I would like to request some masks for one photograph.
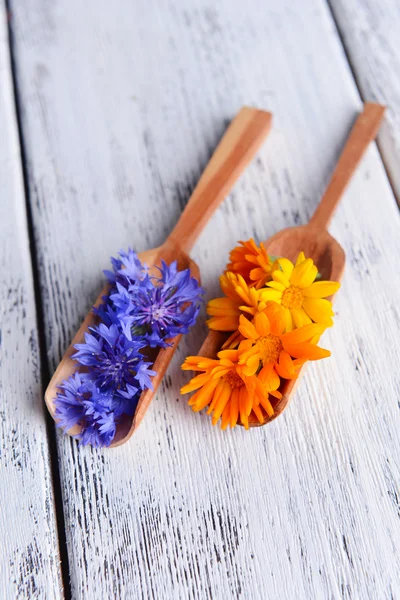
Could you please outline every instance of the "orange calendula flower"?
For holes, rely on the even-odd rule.
[[[247,366],[249,370],[262,367],[260,374],[264,371],[263,380],[266,386],[273,386],[277,376],[287,379],[292,379],[296,377],[299,368],[308,360],[317,360],[330,356],[330,352],[317,346],[316,344],[325,328],[319,324],[312,324],[304,326],[291,332],[285,333],[285,314],[281,307],[273,302],[268,302],[264,311],[256,314],[252,323],[242,315],[240,319],[239,331],[246,340],[252,343],[242,352],[239,359],[239,363]]]
[[[262,242],[258,247],[253,239],[246,241],[240,241],[238,246],[233,249],[230,253],[230,262],[227,266],[227,270],[242,276],[248,284],[254,286],[258,289],[264,286],[266,282],[271,280],[271,275],[273,264],[265,249]]]
[[[221,428],[225,429],[229,424],[232,428],[240,421],[247,430],[249,426],[249,417],[253,410],[262,424],[264,417],[261,407],[271,416],[275,413],[268,398],[268,389],[261,376],[257,376],[258,365],[247,365],[240,362],[242,353],[251,346],[251,342],[243,341],[237,349],[219,351],[217,360],[198,356],[189,356],[182,366],[182,370],[193,370],[202,372],[181,389],[182,394],[197,390],[188,403],[196,413],[208,406],[207,414],[213,413],[211,424],[215,425],[222,417]],[[279,385],[279,377],[278,381],[274,381],[272,393],[280,398],[280,393],[275,391]]]
[[[278,303],[284,308],[285,322],[285,328],[288,332],[314,322],[328,327],[333,325],[333,312],[331,302],[326,298],[336,293],[340,286],[339,282],[325,281],[315,281],[318,271],[312,259],[306,259],[302,251],[298,257],[295,265],[286,258],[277,259],[280,268],[272,271],[272,281],[266,283],[266,289],[260,290],[260,299],[264,301],[273,301]]]
[[[225,272],[220,278],[220,284],[225,297],[212,299],[207,306],[207,311],[211,318],[207,320],[207,324],[210,329],[221,331],[233,331],[237,329],[239,322],[239,317],[243,311],[253,315],[257,312],[258,298],[258,291],[247,284],[241,275],[229,272]]]

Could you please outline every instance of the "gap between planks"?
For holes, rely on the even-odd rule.
[[[12,27],[12,12],[9,4],[9,0],[5,0],[7,16],[9,53],[13,95],[16,118],[24,192],[26,215],[34,293],[40,362],[40,377],[43,391],[45,389],[50,378],[47,357],[43,308],[40,287],[39,270],[30,202],[26,156],[21,119],[21,113],[19,100],[18,81],[14,56],[14,43]],[[47,410],[44,410],[49,448],[50,464],[53,486],[55,512],[61,563],[61,574],[65,600],[69,600],[72,596],[70,582],[69,563],[66,541],[64,512],[62,498],[59,467],[58,453],[54,423]]]
[[[355,85],[358,91],[360,98],[363,102],[376,101],[376,99],[367,97],[363,92],[356,66],[352,58],[351,52],[345,41],[345,37],[336,16],[336,14],[332,6],[332,0],[326,0],[327,6],[330,12],[333,23],[334,22],[337,35],[339,39]],[[382,146],[378,133],[377,137],[375,139],[376,145],[391,188],[400,210],[400,192],[398,192],[394,183]]]

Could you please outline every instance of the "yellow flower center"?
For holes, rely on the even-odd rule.
[[[240,387],[244,385],[244,383],[242,379],[238,374],[236,371],[231,370],[223,376],[223,379],[228,382],[228,383],[232,389]]]
[[[275,336],[269,335],[264,337],[259,337],[256,342],[257,348],[260,354],[263,364],[266,365],[271,363],[275,363],[278,361],[280,353],[282,349],[282,345],[280,339]]]
[[[302,292],[300,288],[292,285],[283,292],[282,297],[282,306],[289,309],[292,309],[301,307],[303,300],[303,296]]]

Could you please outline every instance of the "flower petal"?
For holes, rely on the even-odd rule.
[[[235,332],[231,334],[222,346],[222,349],[229,349],[236,348],[240,342],[242,338],[240,332],[236,331]]]
[[[244,400],[244,408],[247,418],[251,413],[253,401],[252,403],[252,396],[248,389],[246,389],[246,393],[243,394]]]
[[[279,336],[284,333],[286,323],[285,314],[284,310],[282,306],[275,302],[268,302],[264,311],[268,318],[270,325],[270,331],[271,335],[275,336]]]
[[[260,313],[255,316],[254,320],[254,324],[258,334],[261,336],[268,336],[270,333],[271,328],[270,327],[270,323],[268,318],[266,314],[264,313]]]
[[[244,386],[240,388],[239,397],[239,410],[241,422],[245,429],[249,429],[248,421],[248,417],[249,413],[247,413],[249,403],[251,407],[251,398],[249,401],[249,393],[246,387]]]
[[[281,341],[285,349],[286,344],[297,344],[306,341],[310,341],[314,336],[319,335],[320,337],[326,328],[322,325],[313,323],[297,329],[291,332],[286,333],[281,336]]]
[[[218,367],[213,370],[214,372],[218,371],[222,366],[222,368],[226,367],[229,369],[231,369],[233,365],[232,359],[231,361],[230,358],[225,358],[221,357],[219,363],[219,367]]]
[[[307,288],[303,290],[303,296],[311,298],[325,298],[333,295],[337,292],[340,287],[340,283],[332,281],[318,281],[313,283]]]
[[[255,375],[259,368],[260,364],[260,357],[258,353],[253,356],[247,359],[246,364],[243,368],[243,373],[246,377],[250,377],[254,375]]]
[[[182,387],[180,391],[181,394],[184,394],[192,392],[198,389],[204,385],[210,378],[210,374],[208,373],[203,373],[191,379],[189,383]]]
[[[262,368],[258,376],[259,379],[265,387],[268,392],[278,389],[280,385],[280,379],[275,370],[273,364],[268,364]]]
[[[212,378],[215,379],[219,379],[228,373],[231,369],[230,365],[229,367],[216,367],[216,368],[212,370]]]
[[[252,339],[256,340],[259,336],[253,324],[247,319],[242,315],[241,314],[239,321],[239,326],[238,328],[240,332],[245,338]]]
[[[295,378],[297,374],[296,375],[295,367],[293,363],[292,359],[288,352],[283,349],[281,353],[280,352],[279,362],[276,366],[277,373],[282,377],[286,379],[291,379]]]
[[[230,417],[230,406],[229,402],[228,402],[225,407],[223,412],[222,415],[221,429],[224,430],[226,429],[229,423]]]
[[[215,389],[219,381],[218,379],[212,379],[207,383],[193,396],[191,400],[194,401],[193,410],[197,412],[201,410],[211,402],[213,395]]]
[[[266,287],[268,288],[264,288],[259,291],[259,296],[260,300],[265,301],[271,301],[280,302],[282,297],[282,292]]]
[[[291,346],[287,348],[288,351],[292,357],[297,358],[308,360],[317,360],[331,356],[331,352],[325,349],[319,347],[313,344],[306,342],[304,342],[299,344]]]
[[[268,398],[268,396],[266,396],[260,399],[260,403],[270,417],[273,416],[274,412],[274,410]]]
[[[268,275],[263,268],[259,267],[256,267],[250,271],[250,275],[249,276],[251,281],[257,281],[264,278],[268,277]]]
[[[285,258],[281,258],[277,260],[284,274],[288,281],[289,281],[294,268],[293,264],[289,259]]]
[[[261,425],[264,423],[264,416],[261,409],[258,405],[254,404],[253,407],[253,411],[256,416],[258,420]]]
[[[226,381],[222,379],[220,379],[218,384],[214,392],[214,394],[211,402],[207,410],[207,414],[210,415],[214,409],[219,398],[225,387],[228,385]]]
[[[236,330],[238,326],[238,316],[234,317],[212,317],[206,321],[208,328],[212,330],[221,331],[231,332]]]
[[[302,262],[294,268],[290,281],[292,285],[302,288],[306,288],[310,286],[314,281],[318,273],[318,269],[314,264],[312,259],[309,258]]]
[[[232,391],[230,386],[227,384],[219,396],[214,409],[212,419],[212,424],[215,425],[220,418],[231,396]]]
[[[217,355],[220,360],[228,360],[233,362],[237,362],[236,361],[238,357],[238,354],[237,350],[233,349],[225,349],[227,350],[223,350],[219,351]]]
[[[215,359],[210,359],[205,357],[197,356],[188,356],[185,360],[185,362],[181,365],[181,369],[184,370],[205,371],[203,370],[211,369],[219,364],[219,361]]]
[[[295,308],[291,309],[291,314],[296,328],[300,328],[306,325],[311,323],[311,320],[302,308],[301,307],[299,308]]]
[[[276,291],[282,292],[286,289],[285,285],[283,283],[276,281],[271,281],[269,282],[268,283],[268,287],[271,289],[278,290]]]
[[[332,326],[333,322],[332,318],[334,315],[331,302],[325,299],[317,298],[304,298],[303,303],[303,307],[308,315],[314,322],[318,323],[322,323],[328,326]]]
[[[272,277],[275,282],[281,283],[284,287],[284,288],[288,288],[290,285],[290,281],[287,277],[284,272],[279,270],[275,270],[272,274]]]
[[[253,316],[256,314],[257,310],[258,309],[254,307],[256,306],[251,307],[247,307],[247,306],[242,305],[238,308],[240,308],[240,310],[249,314],[252,316]]]
[[[284,309],[285,321],[285,331],[288,332],[292,331],[293,329],[293,321],[291,313],[289,309],[287,308]]]
[[[246,339],[242,339],[239,344],[238,349],[237,347],[239,359],[242,352],[249,350],[253,347],[253,340]]]
[[[240,388],[235,388],[232,392],[231,396],[230,407],[230,427],[232,428],[236,426],[239,414],[239,396]]]
[[[233,300],[230,298],[223,297],[221,298],[216,298],[209,301],[207,305],[207,313],[211,316],[215,316],[236,315],[240,314],[238,306],[238,302]]]

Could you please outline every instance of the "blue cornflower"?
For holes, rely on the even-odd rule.
[[[114,403],[112,395],[104,393],[104,391],[99,391],[93,381],[91,382],[92,388],[92,397],[84,402],[86,411],[86,423],[79,437],[82,445],[90,444],[95,447],[100,446],[109,446],[114,438],[116,431],[116,414],[114,408]]]
[[[108,327],[115,325],[120,326],[120,321],[118,315],[118,311],[110,300],[110,296],[103,296],[103,302],[97,307],[93,307],[93,312],[98,316],[100,321]]]
[[[58,426],[67,431],[77,424],[84,420],[85,412],[85,408],[83,403],[85,399],[84,395],[88,390],[87,381],[90,379],[88,375],[77,372],[64,382],[60,388],[63,392],[58,392],[55,402],[56,406],[55,416],[58,421]]]
[[[140,283],[134,284],[130,284],[128,288],[125,288],[122,284],[117,283],[114,289],[110,291],[109,302],[114,312],[117,316],[119,324],[121,322],[121,318],[123,317],[132,310],[132,301],[133,297],[139,288],[142,289],[147,285],[150,280],[147,275]]]
[[[90,444],[96,447],[110,445],[115,435],[116,426],[112,395],[99,391],[89,374],[76,372],[61,384],[55,400],[57,425],[66,432],[76,425],[80,426],[81,430],[77,437],[82,445]]]
[[[124,414],[131,416],[133,416],[135,412],[142,390],[141,388],[137,388],[128,384],[126,386],[126,390],[120,389],[115,392],[113,396],[113,404],[112,404],[114,413],[117,419]]]
[[[144,346],[143,341],[128,340],[117,325],[113,324],[108,327],[102,323],[96,327],[90,328],[91,333],[85,333],[85,343],[75,345],[77,351],[72,357],[85,367],[89,367],[89,371],[99,389],[111,390],[113,392],[120,390],[127,393],[131,390],[133,398],[139,388],[152,388],[150,377],[155,375],[154,371],[150,370],[151,363],[145,361],[139,350]]]
[[[157,374],[151,368],[152,362],[146,362],[141,350],[145,347],[166,347],[168,339],[187,332],[194,323],[199,311],[203,291],[188,269],[178,272],[176,261],[169,266],[163,261],[159,277],[152,277],[133,250],[129,249],[127,253],[121,251],[118,258],[111,258],[113,270],[105,273],[111,285],[109,295],[104,297],[101,305],[93,310],[101,322],[85,334],[85,343],[75,344],[76,352],[72,357],[85,369],[85,373],[77,372],[61,385],[55,401],[58,425],[67,431],[78,424],[82,432],[77,436],[82,445],[109,446],[114,438],[117,425],[123,415],[133,416],[143,389],[152,388],[151,377]]]
[[[142,335],[149,346],[154,347],[167,345],[166,339],[175,337],[180,334],[186,334],[195,322],[201,305],[201,296],[204,292],[195,278],[191,277],[189,269],[182,271],[177,271],[177,262],[175,261],[169,266],[163,261],[160,270],[161,276],[157,278],[151,278],[147,276],[141,281],[129,286],[127,290],[119,290],[111,296],[112,301],[120,308],[118,314],[124,331],[128,338],[132,340]],[[128,305],[128,296],[130,300]]]
[[[143,265],[135,252],[130,247],[127,253],[120,249],[119,258],[115,258],[111,257],[111,260],[113,271],[105,270],[104,273],[111,284],[115,285],[118,283],[127,288],[131,284],[142,279],[145,275],[147,271],[147,267]]]
[[[126,291],[132,285],[143,280],[147,274],[147,267],[143,265],[135,252],[129,247],[128,252],[120,251],[118,258],[111,257],[112,271],[108,270],[103,270],[111,286],[108,296],[103,296],[103,303],[92,310],[107,327],[114,324],[120,325],[120,321],[118,315],[125,314],[129,307],[130,301],[130,294]]]

